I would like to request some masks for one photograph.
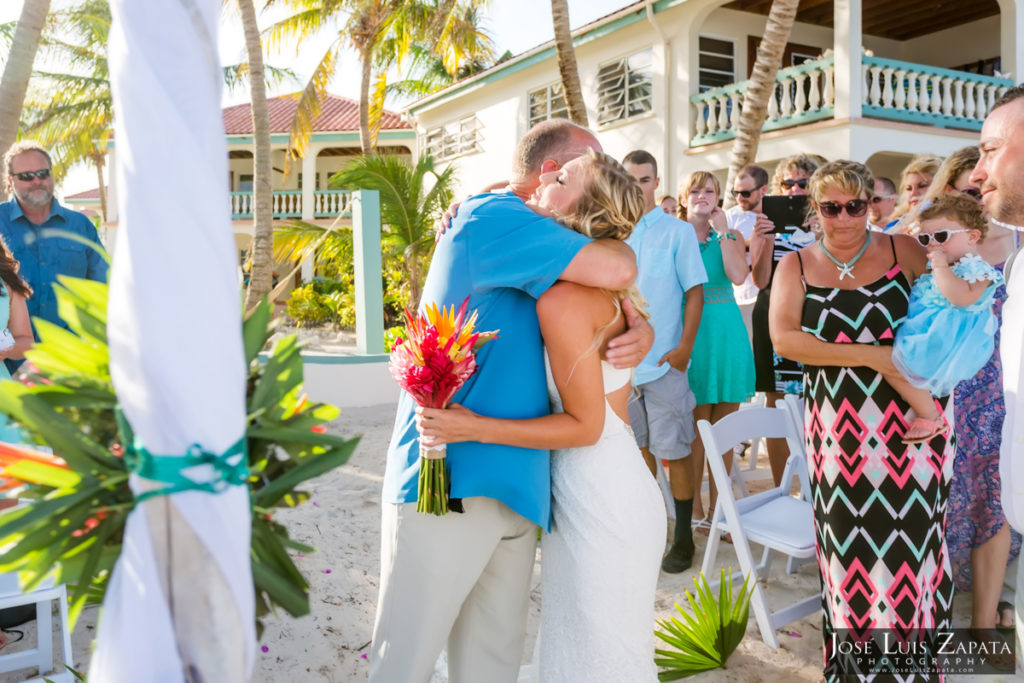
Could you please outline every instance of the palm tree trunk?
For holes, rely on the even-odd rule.
[[[580,81],[570,28],[567,0],[551,0],[551,7],[557,57],[561,81],[570,119],[575,123],[585,127],[589,126],[585,105],[583,100]]]
[[[97,173],[98,186],[99,190],[101,227],[106,225],[108,212],[106,190],[104,178],[105,154],[97,153],[90,156],[93,162]]]
[[[271,291],[273,275],[272,175],[269,116],[267,103],[262,48],[253,0],[238,0],[245,37],[248,63],[254,138],[254,180],[253,184],[254,228],[251,252],[252,269],[250,275],[250,281],[245,300],[245,310],[251,310]],[[314,178],[307,178],[304,182],[314,182]]]
[[[768,102],[776,86],[775,81],[795,18],[800,0],[773,0],[762,40],[759,45],[749,84],[743,98],[739,125],[732,147],[726,188],[731,188],[738,173],[742,168],[755,160],[762,128],[766,118]],[[725,192],[725,208],[735,205],[735,199],[730,192]]]
[[[364,157],[372,154],[374,147],[370,132],[369,119],[370,88],[372,73],[372,53],[368,51],[360,56],[361,68],[359,110],[359,135],[361,150]]]
[[[50,5],[50,0],[24,0],[20,17],[17,23],[11,47],[0,83],[0,154],[4,153],[16,140],[23,104],[42,31]],[[0,199],[6,199],[6,188],[0,188]]]

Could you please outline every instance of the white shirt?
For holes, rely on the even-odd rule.
[[[1001,494],[1003,510],[1010,525],[1019,531],[1024,530],[1024,401],[1020,401],[1020,393],[1024,385],[1024,364],[1021,359],[1024,352],[1024,261],[1018,256],[1011,269],[1010,279],[1006,283],[1008,297],[1002,310],[1001,355],[1006,414],[1003,426],[1000,460]]]
[[[752,211],[744,211],[740,206],[736,205],[725,211],[728,227],[741,233],[747,242],[752,236],[757,213]],[[743,305],[752,303],[756,300],[759,290],[752,280],[752,274],[749,274],[743,284],[734,286],[734,295],[738,304]],[[748,267],[750,264],[750,258],[748,253],[747,258]]]

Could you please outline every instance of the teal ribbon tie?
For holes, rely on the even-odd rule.
[[[205,451],[197,444],[190,446],[184,456],[156,456],[151,453],[136,439],[125,452],[124,459],[129,468],[141,477],[163,483],[163,487],[136,494],[136,502],[140,503],[151,497],[187,491],[200,491],[219,494],[229,486],[241,486],[247,482],[248,476],[246,439],[243,437],[222,454],[216,454]],[[185,476],[183,470],[200,465],[210,465],[217,475],[213,480],[198,482]]]

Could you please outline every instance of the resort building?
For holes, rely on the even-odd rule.
[[[1024,0],[973,0],[969,2],[838,0],[803,0],[800,5],[761,137],[757,161],[771,170],[780,158],[802,152],[866,162],[876,174],[897,178],[910,156],[921,153],[944,154],[977,142],[977,133],[996,96],[1024,74]],[[607,152],[620,159],[632,149],[647,149],[659,160],[663,192],[673,192],[684,175],[699,168],[725,174],[739,116],[741,99],[765,25],[771,0],[642,0],[573,31],[576,54],[589,121]],[[416,122],[421,150],[456,165],[463,191],[472,191],[507,174],[517,139],[534,123],[555,116],[567,116],[553,43],[546,43],[409,105],[406,110]]]
[[[289,95],[269,99],[273,179],[273,215],[275,220],[297,219],[326,226],[341,217],[342,221],[350,221],[349,192],[329,187],[329,178],[360,152],[357,100],[329,94],[323,101],[304,157],[287,163],[286,154],[290,129],[297,107],[297,98]],[[253,144],[251,106],[247,103],[224,108],[223,117],[228,146],[232,221],[240,255],[249,248],[253,227]],[[378,151],[412,157],[416,146],[416,132],[395,112],[384,111],[378,141]],[[63,198],[66,204],[79,210],[97,210],[99,205],[99,191],[95,189]],[[105,239],[111,245],[117,227],[116,186],[112,175],[108,192],[108,216]],[[109,168],[113,167],[116,145],[110,149]],[[173,210],[188,210],[184,205]]]

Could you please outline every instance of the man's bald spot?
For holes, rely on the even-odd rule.
[[[597,139],[590,130],[564,119],[552,119],[537,124],[526,133],[517,146],[513,169],[516,180],[531,180],[538,177],[545,161],[551,160],[561,166],[586,153],[587,149],[603,150]]]

